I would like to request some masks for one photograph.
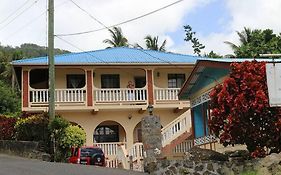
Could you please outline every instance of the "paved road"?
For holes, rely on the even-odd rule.
[[[89,166],[61,163],[45,162],[37,160],[32,159],[28,159],[0,154],[0,175],[144,175],[144,173],[119,169],[114,169],[101,167]]]

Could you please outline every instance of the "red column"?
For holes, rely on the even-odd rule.
[[[91,70],[87,70],[86,72],[87,88],[87,106],[93,106],[93,75]]]
[[[152,70],[147,70],[146,75],[147,73],[146,77],[147,75],[147,84],[148,90],[147,88],[148,92],[148,103],[152,105],[154,104],[154,100],[153,85],[153,77]]]
[[[27,107],[29,106],[28,102],[29,104],[29,89],[28,91],[29,87],[28,89],[29,85],[29,72],[25,70],[23,70],[22,73],[22,105],[23,107]]]

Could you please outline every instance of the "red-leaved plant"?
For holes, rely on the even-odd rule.
[[[253,157],[264,157],[269,149],[272,152],[281,152],[281,112],[280,108],[271,108],[269,105],[268,93],[266,79],[265,62],[252,61],[252,62],[247,61],[242,63],[232,63],[230,66],[231,70],[230,75],[221,85],[217,85],[212,91],[210,95],[211,99],[210,107],[212,111],[211,114],[211,118],[209,124],[211,131],[220,138],[220,141],[224,146],[238,144],[245,144]]]
[[[3,116],[5,115],[0,115],[0,140],[10,140],[14,139],[15,132],[15,128],[14,127],[17,120],[16,118],[9,117]]]

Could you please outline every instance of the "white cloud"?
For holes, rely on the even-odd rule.
[[[168,40],[167,46],[171,47],[174,43],[172,38],[165,33],[176,31],[175,30],[182,26],[183,17],[196,7],[204,5],[213,0],[187,0],[173,6],[138,20],[121,26],[124,34],[132,44],[137,43],[144,43],[144,37],[149,34],[153,36],[159,35],[159,40],[163,41],[164,39]],[[85,9],[106,25],[112,25],[146,13],[176,1],[172,0],[152,0],[107,0],[99,1],[85,0],[81,1],[75,0],[81,7]],[[15,29],[19,28],[31,19],[41,13],[46,6],[45,1],[41,0],[34,7],[29,10],[16,21],[7,27],[5,31],[0,31],[0,40],[3,44],[18,45],[25,42],[31,42],[43,45],[46,43],[46,19],[43,17],[33,23],[28,27],[24,28],[15,35],[6,39]],[[98,29],[103,27],[92,19],[86,14],[69,1],[65,1],[67,2],[55,8],[55,33],[68,33],[84,31],[94,29]],[[103,40],[110,37],[107,30],[97,32],[86,35],[82,35],[69,37],[64,37],[64,39],[74,44],[84,50],[92,50],[104,48],[107,46],[103,42]],[[0,16],[4,16],[21,4],[24,0],[16,0],[17,2],[6,0],[2,0],[4,5],[0,7]],[[74,51],[80,51],[70,46],[57,38],[55,42],[56,47],[62,48]],[[60,4],[64,2],[63,0],[58,0],[56,4]]]
[[[269,28],[273,29],[275,33],[281,32],[281,14],[279,11],[281,8],[281,0],[246,0],[242,1],[234,0],[225,0],[226,6],[232,19],[221,24],[222,32],[218,33],[212,33],[202,36],[199,28],[197,32],[200,42],[206,45],[205,52],[214,51],[221,54],[226,54],[231,52],[230,48],[222,42],[227,41],[237,43],[238,38],[235,32],[243,30],[244,26],[252,28]],[[161,42],[166,38],[168,50],[176,52],[191,54],[193,53],[191,45],[185,42],[178,43],[167,33],[172,33],[176,31],[185,24],[184,17],[188,15],[199,7],[204,6],[218,0],[187,0],[154,14],[121,26],[124,34],[132,44],[137,43],[144,45],[144,38],[148,33],[154,36],[158,35]],[[104,0],[100,1],[86,0],[75,0],[77,3],[106,25],[112,25],[143,14],[151,11],[175,1],[176,0]],[[2,30],[1,29],[5,24],[0,24],[0,40],[1,44],[10,45],[19,45],[23,43],[30,42],[42,45],[46,45],[46,15],[36,18],[46,10],[46,1],[40,0],[36,4],[13,22]],[[69,0],[57,0],[55,11],[55,33],[70,33],[102,28],[102,26],[96,22],[70,2]],[[68,37],[64,37],[64,39],[74,44],[83,50],[92,50],[105,48],[107,45],[103,43],[103,39],[111,38],[107,30],[91,33],[92,34]],[[0,13],[0,22],[9,14],[26,1],[22,0],[1,0]],[[56,38],[54,46],[73,51],[81,51]],[[37,0],[30,0],[29,5]],[[31,21],[34,21],[27,26],[24,26]],[[207,20],[208,14],[205,15]]]
[[[268,29],[266,28],[272,29],[276,33],[281,33],[281,15],[280,11],[281,7],[281,0],[246,0],[242,1],[234,0],[227,0],[227,9],[228,9],[232,19],[228,23],[221,27],[225,28],[224,32],[218,33],[212,33],[207,36],[199,37],[201,42],[205,43],[206,47],[205,52],[210,52],[212,49],[216,52],[224,55],[232,52],[228,45],[227,45],[222,42],[226,41],[230,41],[234,43],[239,44],[238,39],[238,35],[237,37],[236,31],[242,31],[244,27],[248,27],[252,29]]]

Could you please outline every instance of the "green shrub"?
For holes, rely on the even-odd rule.
[[[68,127],[70,124],[70,122],[64,119],[59,116],[56,116],[50,123],[48,127],[51,133],[57,135],[61,135],[64,131],[64,129]]]
[[[63,148],[78,147],[83,146],[86,140],[86,135],[85,131],[81,128],[77,126],[73,126],[71,125],[66,128],[63,135],[62,135],[60,140],[59,141],[59,145]]]
[[[14,113],[20,111],[20,100],[19,95],[12,91],[11,87],[10,87],[6,84],[4,82],[0,81],[0,114],[9,114]]]
[[[15,135],[17,140],[32,141],[41,141],[48,142],[49,140],[48,122],[49,123],[47,112],[42,114],[35,114],[31,116],[25,118],[21,118],[16,122],[15,127],[16,133]]]

